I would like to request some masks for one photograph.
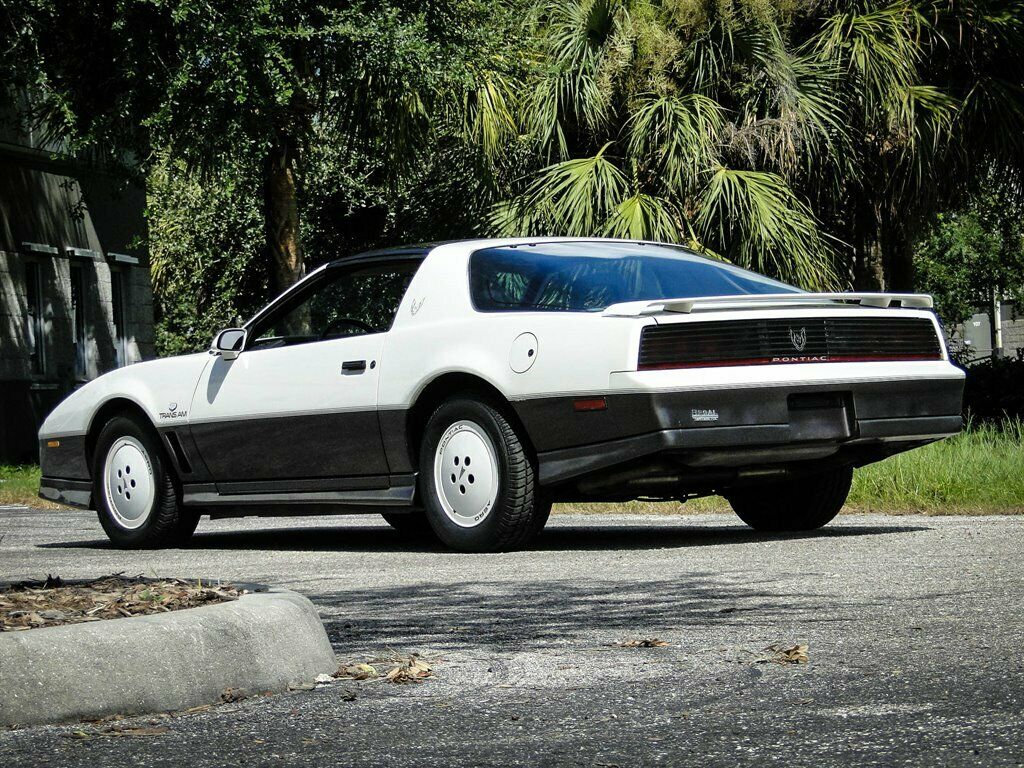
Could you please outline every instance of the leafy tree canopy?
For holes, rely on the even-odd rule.
[[[1016,302],[1018,307],[1024,307],[1024,209],[1017,196],[1004,189],[988,186],[960,208],[948,213],[940,213],[917,246],[916,258],[919,288],[934,295],[936,309],[946,324],[962,323],[979,309],[989,307],[994,295]]]
[[[994,167],[1018,179],[1024,163],[1024,5],[1017,0],[976,0],[871,2],[767,0],[551,0],[537,7],[528,88],[502,94],[537,162],[493,220],[499,231],[626,235],[681,241],[812,288],[851,282],[870,287],[910,288],[909,255],[914,236],[934,211],[954,201]]]

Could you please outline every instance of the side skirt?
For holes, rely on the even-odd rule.
[[[282,515],[337,514],[375,512],[392,508],[412,508],[416,489],[414,474],[385,478],[388,487],[358,487],[361,483],[348,484],[347,488],[326,489],[307,486],[295,481],[290,489],[276,488],[255,489],[254,484],[227,484],[227,486],[210,483],[185,484],[182,488],[182,501],[185,506],[208,508],[218,516],[255,514]]]

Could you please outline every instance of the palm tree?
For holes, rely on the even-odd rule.
[[[536,8],[531,72],[523,88],[508,87],[502,97],[535,160],[508,198],[493,209],[492,226],[501,233],[603,234],[684,242],[699,250],[818,289],[853,283],[863,287],[911,287],[907,263],[915,231],[935,209],[968,188],[976,165],[1019,174],[1024,108],[1020,74],[1024,16],[1019,0],[921,3],[899,0],[887,5],[856,2],[794,3],[771,0],[739,0],[731,5],[703,0],[553,0]]]

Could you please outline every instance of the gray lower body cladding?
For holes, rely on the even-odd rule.
[[[824,462],[865,464],[960,431],[962,378],[750,387],[604,395],[605,409],[576,411],[574,395],[514,401],[513,407],[537,452],[540,483],[557,488],[583,489],[582,498],[616,498],[637,488],[637,482],[660,474],[662,479],[675,477],[673,468],[687,468],[701,482],[728,483],[740,473],[778,465],[816,466]],[[414,464],[406,433],[406,410],[390,410],[210,423],[160,429],[187,504],[241,514],[265,505],[267,513],[278,514],[286,508],[320,511],[369,511],[382,508],[408,508],[415,500]],[[40,496],[73,506],[90,506],[91,494],[84,436],[61,437],[59,449],[41,444],[43,476]],[[622,484],[611,475],[623,473]]]
[[[963,379],[942,379],[749,387],[606,395],[604,409],[577,411],[574,406],[577,396],[518,401],[514,405],[537,450],[540,480],[543,485],[555,485],[658,458],[711,475],[711,468],[736,468],[825,460],[861,465],[960,431]]]

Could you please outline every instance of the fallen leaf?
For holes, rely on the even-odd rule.
[[[809,659],[808,654],[808,645],[804,644],[796,644],[792,645],[776,645],[768,646],[765,650],[769,654],[756,660],[757,663],[764,663],[769,662],[781,664],[795,664],[808,663]]]
[[[345,679],[363,680],[378,677],[379,673],[375,667],[369,664],[363,663],[354,663],[356,664],[343,665],[336,674],[336,678]]]
[[[424,679],[433,675],[430,665],[415,655],[413,655],[406,661],[395,667],[386,674],[385,679],[390,682],[398,684],[412,683],[416,683],[420,682]]]
[[[0,590],[0,631],[19,631],[31,628],[142,615],[157,612],[163,612],[236,599],[246,591],[228,585],[204,586],[179,579],[126,578],[121,573],[84,582],[67,583],[49,574],[45,582],[22,582]]]
[[[613,645],[617,647],[629,648],[642,647],[646,648],[655,647],[669,647],[669,643],[658,638],[650,638],[646,639],[634,639],[616,642]]]

